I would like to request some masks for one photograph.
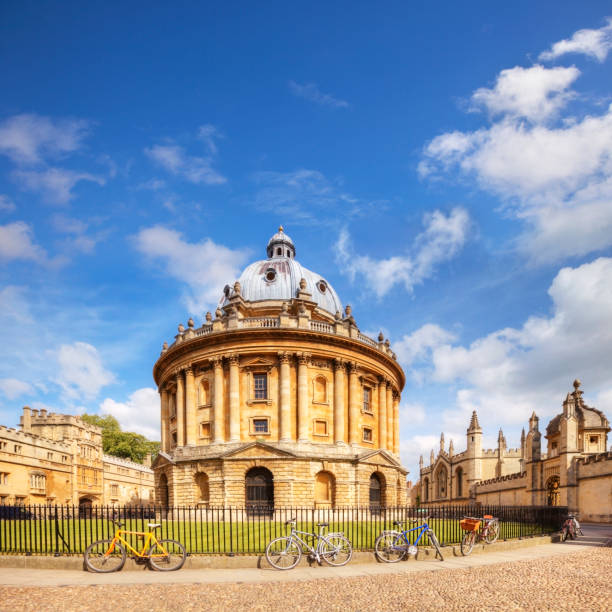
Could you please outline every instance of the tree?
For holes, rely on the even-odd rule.
[[[87,423],[101,427],[102,431],[103,452],[111,455],[126,458],[138,463],[142,463],[147,454],[155,455],[159,452],[160,446],[160,442],[150,441],[143,435],[132,432],[126,432],[122,431],[117,419],[109,415],[106,416],[83,414],[82,418]]]

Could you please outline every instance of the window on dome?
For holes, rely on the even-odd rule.
[[[317,287],[318,289],[321,293],[325,293],[327,289],[327,285],[325,281],[321,280],[317,283]]]
[[[287,250],[286,252],[286,256],[290,258],[290,250]]]
[[[272,268],[270,268],[266,270],[265,276],[265,280],[268,282],[273,282],[276,278],[276,271]]]

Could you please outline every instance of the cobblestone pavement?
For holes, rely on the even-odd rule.
[[[0,587],[0,610],[38,611],[98,611],[106,609],[123,610],[132,608],[149,611],[220,611],[224,612],[294,610],[324,610],[349,612],[387,610],[541,610],[608,611],[612,609],[612,548],[595,547],[590,549],[524,561],[517,561],[460,569],[438,569],[406,573],[400,570],[394,574],[261,583],[228,582],[223,584],[160,584],[39,587]]]

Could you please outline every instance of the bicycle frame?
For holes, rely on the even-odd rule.
[[[296,541],[311,554],[314,555],[315,559],[320,563],[320,551],[321,543],[325,538],[321,532],[319,534],[308,532],[298,530],[292,527],[289,538]],[[310,537],[316,538],[316,548],[308,544],[299,534]]]
[[[410,545],[417,546],[424,533],[429,532],[430,528],[427,522],[424,522],[423,524],[410,529],[402,529],[401,534],[409,547]],[[415,542],[411,544],[407,536],[407,534],[413,531],[418,531],[416,530],[421,530]]]
[[[146,532],[132,531],[118,528],[115,532],[112,542],[106,554],[110,555],[114,550],[116,542],[119,542],[129,551],[138,557],[142,558],[151,556],[156,557],[163,557],[167,555],[167,552],[157,539],[153,531]],[[139,551],[132,546],[123,535],[131,535],[144,538],[143,546],[141,551]],[[161,552],[155,553],[148,555],[147,552],[154,543]]]

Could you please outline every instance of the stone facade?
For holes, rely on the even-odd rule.
[[[83,505],[104,504],[121,505],[135,500],[154,501],[153,473],[150,467],[103,454],[101,428],[84,422],[79,416],[49,413],[24,407],[19,430],[0,426],[0,504],[66,504]]]
[[[153,370],[160,394],[162,450],[154,464],[158,500],[173,505],[241,506],[258,501],[279,506],[295,505],[325,507],[375,503],[394,505],[406,503],[406,471],[399,462],[399,400],[405,377],[389,344],[380,334],[377,341],[361,334],[348,305],[343,315],[326,309],[340,302],[328,282],[297,264],[293,244],[282,230],[268,243],[268,260],[251,264],[231,289],[227,286],[214,318],[209,312],[198,330],[192,320],[180,328],[172,347],[166,344]],[[295,280],[296,269],[305,276]]]
[[[528,433],[523,430],[520,449],[507,449],[504,436],[500,429],[497,450],[484,450],[480,449],[482,433],[475,411],[467,432],[467,450],[455,456],[451,446],[446,453],[442,435],[440,451],[435,459],[432,451],[430,465],[425,467],[421,458],[420,480],[418,488],[418,496],[421,503],[437,505],[472,502],[495,505],[566,505],[587,521],[612,521],[612,452],[607,451],[607,435],[610,430],[609,422],[602,412],[584,404],[579,380],[575,380],[573,392],[569,393],[563,403],[563,411],[551,420],[546,429],[547,453],[542,453],[538,417],[533,413],[530,419]]]

